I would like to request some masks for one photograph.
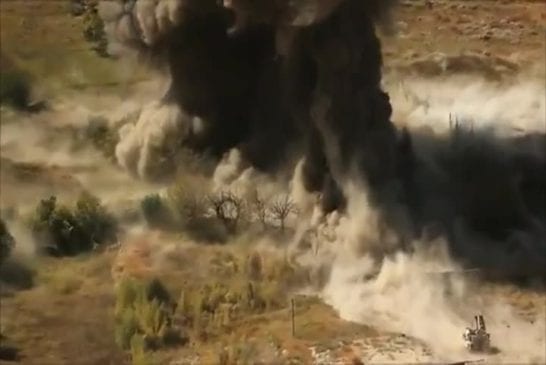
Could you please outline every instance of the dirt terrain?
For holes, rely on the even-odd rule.
[[[43,113],[31,114],[2,107],[0,129],[0,211],[6,220],[21,223],[40,199],[56,194],[63,202],[71,201],[84,189],[91,190],[126,223],[126,231],[133,229],[132,220],[140,199],[152,192],[164,190],[165,186],[136,180],[78,137],[78,130],[101,110],[132,110],[131,100],[144,100],[154,93],[143,81],[152,78],[138,65],[128,65],[97,57],[83,38],[81,23],[69,14],[67,0],[0,0],[0,72],[15,67],[28,71],[34,81],[33,99],[47,100],[50,108]],[[177,292],[182,282],[206,283],[204,278],[216,276],[212,258],[227,252],[236,257],[246,255],[245,245],[230,248],[198,245],[187,237],[171,234],[127,242],[122,251],[116,248],[74,258],[44,259],[35,255],[27,232],[16,224],[13,232],[20,242],[18,257],[36,272],[33,288],[21,290],[15,285],[4,285],[0,294],[0,325],[2,345],[18,349],[20,364],[129,364],[128,356],[113,342],[115,297],[114,284],[121,271],[136,277],[162,277],[173,292]],[[546,72],[546,7],[542,0],[431,0],[402,0],[394,13],[392,26],[381,30],[386,85],[394,104],[394,117],[399,124],[409,125],[422,116],[416,101],[399,95],[398,82],[405,79],[411,92],[433,89],[451,77],[463,77],[499,85],[520,105],[534,107],[542,95],[532,95],[536,89],[509,89],[515,80],[544,84]],[[375,303],[364,307],[371,312],[362,315],[343,312],[338,304],[303,292],[296,296],[296,334],[292,337],[289,308],[253,316],[235,323],[224,336],[211,343],[161,351],[156,354],[158,364],[181,364],[216,363],[221,345],[252,344],[254,351],[288,363],[340,364],[452,362],[484,359],[482,355],[468,354],[461,346],[464,327],[441,330],[442,321],[431,312],[431,322],[438,320],[438,326],[423,324],[428,336],[456,338],[460,342],[442,347],[400,330],[395,326],[384,328],[371,320]],[[478,283],[472,302],[456,307],[457,320],[445,322],[451,325],[464,317],[470,327],[474,310],[483,310],[486,318],[490,312],[492,342],[500,351],[485,358],[485,363],[544,363],[546,358],[535,352],[545,343],[546,303],[544,284],[539,281],[520,286],[510,283]],[[446,120],[453,104],[430,109]],[[499,102],[501,113],[516,107]],[[415,295],[437,297],[427,291],[415,291]],[[377,305],[391,303],[379,297]],[[169,265],[158,265],[156,260],[168,261]],[[482,96],[487,93],[477,88],[476,94]],[[410,103],[412,113],[407,112],[405,103]],[[495,307],[500,302],[507,303],[506,307]],[[405,284],[393,283],[397,290]],[[507,314],[508,308],[518,315]],[[529,336],[528,346],[522,343]]]
[[[481,55],[490,60],[500,58],[517,64],[523,69],[535,66],[543,67],[545,42],[544,25],[546,18],[546,10],[542,1],[483,1],[469,0],[465,1],[433,0],[430,7],[425,5],[424,1],[408,1],[402,1],[401,6],[394,16],[399,36],[384,41],[383,46],[386,63],[401,61],[410,62],[435,53],[444,53],[448,55],[454,55],[466,53]]]

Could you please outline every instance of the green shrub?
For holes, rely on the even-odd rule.
[[[132,337],[130,342],[131,358],[133,365],[152,365],[153,362],[150,356],[147,352],[145,342],[143,336],[137,334]]]
[[[140,288],[139,283],[134,280],[128,279],[124,279],[118,283],[116,290],[116,299],[115,316],[120,317],[127,308],[132,308],[133,304],[137,299],[138,294],[141,289]]]
[[[119,135],[116,130],[110,127],[107,120],[100,117],[90,119],[86,129],[85,130],[85,137],[90,140],[94,147],[102,153],[105,157],[111,161],[115,161],[115,149],[119,141]]]
[[[202,218],[206,214],[207,206],[205,198],[197,191],[182,182],[177,182],[168,189],[168,198],[170,204],[180,220],[180,223],[184,226],[188,226]]]
[[[159,303],[168,307],[173,304],[170,294],[160,280],[156,279],[153,279],[149,282],[148,282],[145,288],[146,294],[146,298],[149,302],[155,300]]]
[[[19,290],[24,290],[32,288],[34,285],[36,273],[32,266],[26,262],[9,258],[0,264],[0,284],[4,289],[8,287],[9,288]]]
[[[83,33],[86,40],[93,44],[93,49],[99,56],[106,57],[108,56],[107,49],[107,41],[106,34],[104,30],[104,23],[98,13],[98,1],[94,0],[86,0],[85,9],[83,16],[84,29]]]
[[[111,214],[102,206],[99,199],[92,195],[84,191],[80,196],[76,204],[75,217],[78,223],[82,229],[86,237],[91,239],[93,243],[101,243],[111,241],[115,239],[117,230],[117,225],[115,220]]]
[[[38,203],[35,213],[30,222],[30,227],[35,239],[48,253],[61,256],[72,256],[93,249],[95,245],[99,245],[114,241],[116,236],[117,226],[115,219],[109,214],[96,197],[84,192],[79,198],[73,211],[66,206],[58,206],[55,195]]]
[[[15,245],[15,241],[13,237],[8,230],[6,225],[4,221],[0,218],[0,264],[2,264],[9,256],[12,250]]]
[[[141,209],[145,219],[147,223],[150,227],[157,228],[167,228],[172,225],[172,220],[170,212],[168,208],[164,203],[161,197],[157,194],[152,194],[146,196],[141,202]]]
[[[28,106],[30,101],[31,89],[29,77],[24,73],[17,71],[8,71],[6,72],[0,72],[0,103],[4,104],[8,104],[17,109],[26,109]]]
[[[116,319],[115,334],[115,339],[116,343],[120,348],[125,349],[129,349],[131,345],[131,339],[137,334],[138,330],[138,323],[135,314],[134,310],[131,308],[125,308]]]
[[[167,333],[167,331],[169,324],[169,319],[165,308],[155,299],[150,301],[143,297],[139,297],[133,306],[134,306],[135,317],[137,320],[138,331],[144,336],[146,348],[155,349],[159,348],[162,344],[163,339]]]
[[[172,327],[172,299],[159,280],[153,280],[147,283],[137,281],[130,279],[126,279],[119,283],[116,293],[116,304],[115,315],[116,321],[115,332],[116,342],[122,349],[130,349],[132,339],[137,336],[143,340],[144,349],[156,349],[161,347],[174,345],[183,342],[179,330]]]
[[[80,16],[84,14],[85,13],[86,1],[84,0],[71,0],[70,3],[69,9],[72,16]]]

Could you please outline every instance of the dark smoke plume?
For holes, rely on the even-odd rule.
[[[446,152],[438,148],[437,168],[445,173],[435,175],[415,155],[412,139],[407,131],[397,131],[391,121],[392,110],[389,97],[381,88],[381,46],[374,27],[389,20],[389,10],[396,4],[396,0],[223,0],[103,0],[98,8],[110,40],[110,51],[116,53],[133,52],[157,67],[165,70],[170,78],[170,87],[154,110],[141,116],[143,127],[135,128],[133,143],[124,148],[133,156],[125,165],[137,165],[141,171],[155,171],[141,158],[157,155],[131,147],[141,141],[148,146],[149,137],[141,138],[137,132],[155,125],[169,126],[169,132],[158,133],[164,138],[176,136],[184,146],[219,158],[232,148],[238,148],[245,162],[262,171],[274,171],[286,165],[294,157],[305,157],[302,171],[304,187],[310,192],[321,192],[323,211],[343,210],[347,203],[341,187],[345,181],[355,179],[370,190],[370,203],[381,208],[387,221],[396,223],[396,218],[389,219],[391,206],[404,206],[414,221],[413,233],[420,234],[421,228],[434,221],[449,227],[456,217],[464,217],[466,225],[494,239],[506,238],[515,230],[532,228],[538,213],[540,224],[544,223],[544,212],[536,202],[545,175],[535,172],[537,166],[544,166],[544,160],[528,157],[506,156],[496,148],[484,147],[490,154],[474,147]],[[161,124],[145,116],[168,116],[169,121]],[[509,177],[513,172],[521,176],[519,183]],[[461,181],[445,182],[456,178]]]
[[[235,146],[240,148],[246,161],[261,170],[275,169],[288,153],[303,149],[306,157],[304,170],[305,184],[310,190],[326,192],[325,207],[329,210],[339,207],[342,201],[336,182],[347,174],[352,166],[375,187],[395,177],[395,132],[390,120],[391,110],[388,97],[380,88],[381,55],[379,42],[374,32],[374,21],[381,20],[395,1],[334,0],[282,1],[260,1],[238,0],[220,2],[211,0],[158,0],[116,1],[102,1],[98,10],[105,22],[112,52],[131,50],[167,68],[172,86],[163,98],[164,103],[176,104],[184,113],[203,121],[202,129],[184,141],[187,146],[219,156]]]

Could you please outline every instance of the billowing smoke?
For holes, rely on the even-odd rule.
[[[371,184],[378,186],[395,178],[395,131],[389,119],[391,112],[388,96],[380,89],[381,56],[379,43],[374,30],[374,21],[382,19],[395,1],[340,0],[292,2],[247,1],[241,0],[228,2],[184,0],[111,1],[100,2],[99,13],[103,19],[113,52],[132,51],[166,69],[171,81],[170,89],[161,99],[161,103],[176,104],[187,118],[199,118],[203,127],[184,143],[189,147],[220,157],[232,147],[238,147],[245,161],[259,170],[269,171],[277,168],[296,152],[305,154],[303,173],[307,190],[324,192],[324,208],[331,211],[344,203],[337,184],[353,170]],[[154,118],[157,129],[173,123],[159,121],[157,112]],[[146,155],[145,138],[139,138],[141,154]],[[125,166],[129,163],[125,157],[119,161]]]
[[[522,242],[540,239],[546,214],[539,204],[540,190],[546,180],[543,139],[539,136],[534,139],[535,151],[522,151],[518,146],[528,142],[512,138],[495,141],[479,132],[466,133],[456,115],[452,121],[453,134],[444,137],[396,129],[391,120],[392,110],[389,95],[381,89],[381,48],[374,26],[386,19],[395,1],[348,0],[266,1],[235,0],[220,2],[213,0],[104,0],[99,9],[114,51],[130,50],[166,72],[170,80],[169,88],[157,101],[144,108],[137,123],[123,128],[116,154],[120,164],[143,178],[158,178],[175,171],[177,150],[184,147],[225,160],[217,171],[217,179],[238,180],[225,174],[234,174],[234,160],[240,171],[246,171],[246,181],[251,174],[293,169],[297,161],[303,158],[297,169],[300,180],[297,185],[307,192],[319,194],[322,212],[348,212],[357,202],[347,202],[347,185],[366,190],[366,204],[379,208],[377,219],[399,235],[398,247],[405,247],[412,236],[420,236],[425,227],[436,226],[454,242],[466,230],[481,232],[487,239]],[[465,250],[458,246],[453,253],[458,254]],[[533,233],[522,239],[522,231]]]
[[[400,253],[386,259],[378,266],[370,257],[356,258],[352,256],[337,257],[332,269],[329,282],[322,292],[323,299],[335,308],[344,319],[362,323],[393,332],[406,334],[423,342],[432,354],[412,359],[395,359],[402,362],[415,361],[419,362],[444,363],[466,360],[482,360],[486,358],[487,363],[542,363],[546,360],[544,352],[546,341],[544,315],[544,308],[537,308],[538,312],[533,322],[519,315],[508,303],[488,295],[486,288],[475,286],[449,258],[445,245],[442,241],[418,244],[416,252],[411,255]],[[486,319],[488,331],[491,335],[492,345],[500,350],[495,354],[468,354],[461,342],[461,332],[472,324],[471,320],[476,313],[483,313]]]
[[[135,124],[129,123],[122,126],[119,132],[120,136],[120,141],[116,147],[116,157],[121,166],[127,170],[142,178],[149,176],[161,177],[166,172],[175,170],[174,158],[183,140],[187,138],[191,132],[192,124],[189,116],[185,115],[176,104],[153,102],[143,108],[138,119]]]

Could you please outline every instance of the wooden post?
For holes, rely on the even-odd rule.
[[[295,300],[293,297],[291,300],[291,320],[292,332],[292,336],[295,337]]]

